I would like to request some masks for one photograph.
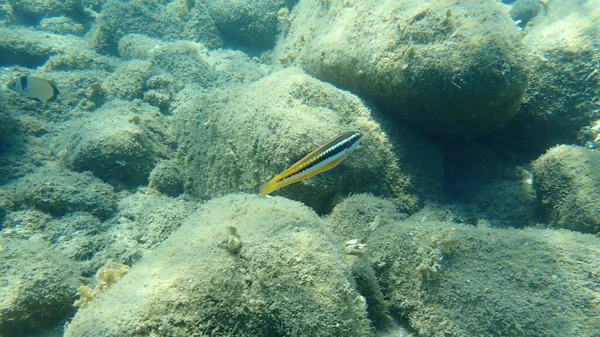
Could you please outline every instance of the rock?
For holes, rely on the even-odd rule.
[[[109,262],[116,261],[130,265],[137,263],[142,257],[146,256],[172,233],[178,229],[189,214],[195,210],[194,202],[185,201],[181,198],[176,199],[155,193],[142,188],[141,191],[127,196],[120,200],[118,206],[119,210],[110,221],[104,223],[105,229],[83,236],[81,228],[78,233],[67,231],[73,226],[66,220],[64,224],[66,234],[65,242],[61,247],[67,252],[76,252],[80,255],[89,254],[93,268],[87,271],[94,273],[96,269]],[[93,242],[93,244],[81,248],[81,243],[86,240]]]
[[[68,37],[52,33],[36,31],[32,29],[12,27],[0,27],[0,35],[3,37],[0,40],[0,66],[7,66],[18,65],[29,68],[36,68],[44,64],[50,56],[61,52],[65,49],[58,46],[65,46],[69,47],[78,44]]]
[[[8,109],[6,105],[4,103],[4,97],[0,96],[0,153],[2,152],[2,148],[1,146],[5,137],[8,133],[9,127],[12,123],[12,119],[8,113]]]
[[[183,102],[173,111],[177,119],[174,123],[180,142],[179,160],[186,192],[202,198],[209,198],[236,191],[258,193],[259,186],[332,138],[344,131],[359,130],[365,134],[358,149],[341,164],[332,170],[284,188],[276,193],[301,201],[323,214],[348,193],[372,193],[393,198],[395,203],[406,212],[415,211],[424,200],[438,197],[441,192],[441,156],[436,146],[406,128],[397,126],[395,135],[388,138],[370,111],[356,96],[310,77],[298,69],[290,68],[270,75],[247,87],[229,91],[216,91],[206,96],[191,87],[180,92]]]
[[[530,21],[538,15],[546,10],[546,6],[545,3],[539,0],[518,0],[511,4],[510,15],[521,27],[525,27]]]
[[[600,15],[598,0],[589,0],[576,3],[568,0],[554,0],[546,9],[545,15],[539,15],[528,23],[523,40],[529,51],[527,61],[532,69],[528,88],[526,92],[524,102],[515,118],[505,125],[492,140],[495,144],[508,146],[511,153],[518,150],[527,154],[533,159],[557,144],[576,144],[578,131],[582,128],[600,119],[600,71],[598,67],[597,56],[600,52]]]
[[[73,313],[74,309],[72,305],[75,298],[77,288],[79,284],[77,279],[79,275],[76,265],[58,252],[53,250],[43,241],[33,239],[29,240],[11,239],[0,237],[0,293],[0,329],[5,336],[15,336],[38,331],[48,328],[55,324],[57,320],[64,319]]]
[[[81,211],[90,213],[100,218],[108,218],[116,207],[116,195],[114,189],[89,173],[78,173],[51,167],[43,167],[10,184],[6,187],[12,194],[13,203],[20,207],[29,206],[57,216],[61,216],[67,213]]]
[[[216,48],[222,46],[222,42],[214,23],[201,2],[194,3],[189,1],[172,1],[167,4],[137,0],[124,2],[119,0],[108,0],[103,7],[102,12],[98,19],[92,40],[92,44],[95,50],[101,53],[117,55],[119,40],[125,35],[135,33],[167,41],[186,40],[201,42],[210,48]]]
[[[273,0],[250,2],[243,0],[211,0],[207,2],[207,9],[215,23],[225,43],[231,46],[242,46],[255,51],[260,50],[269,49],[273,47],[278,33],[278,12],[283,9],[291,9],[298,0]]]
[[[157,70],[155,76],[169,77],[171,82],[175,82],[178,87],[188,84],[198,84],[204,87],[222,86],[233,83],[249,83],[257,80],[267,75],[270,70],[268,66],[253,60],[246,54],[240,51],[224,49],[208,50],[203,44],[187,41],[163,42],[141,34],[130,34],[123,37],[119,42],[119,55],[125,59],[134,59],[149,60]],[[147,101],[153,105],[160,106],[157,102],[157,94],[171,97],[174,90],[168,90],[167,92],[153,93],[149,94]],[[147,87],[157,87],[148,82]]]
[[[480,220],[486,220],[492,227],[501,228],[511,227],[518,228],[533,226],[542,221],[537,195],[533,187],[533,179],[529,166],[529,162],[518,162],[498,149],[495,143],[489,144],[482,142],[468,142],[445,147],[445,190],[448,200],[452,200],[452,210],[457,217],[474,226]]]
[[[2,235],[6,237],[22,239],[28,239],[44,231],[54,218],[50,214],[33,208],[27,208],[27,209],[12,211],[7,211],[6,218],[2,220]],[[6,194],[1,197],[5,198]]]
[[[61,15],[66,15],[79,21],[83,22],[91,20],[95,15],[94,11],[99,9],[98,3],[103,0],[95,0],[9,0],[8,2],[12,8],[15,17],[17,22],[29,24],[34,23],[38,23],[44,18],[48,16]]]
[[[249,55],[237,50],[225,49],[209,50],[209,57],[215,68],[215,70],[218,74],[216,85],[219,86],[223,86],[228,83],[252,83],[268,75],[271,71],[271,65],[263,63],[255,58],[250,59]]]
[[[70,34],[79,36],[83,36],[86,32],[86,27],[70,18],[65,16],[54,17],[46,18],[42,19],[39,25],[39,29],[50,31],[54,33],[63,35]]]
[[[110,183],[120,186],[135,186],[146,183],[148,176],[161,157],[166,156],[165,134],[167,126],[160,119],[158,109],[145,104],[133,104],[121,101],[115,101],[106,104],[92,116],[75,121],[71,125],[71,130],[67,132],[58,139],[55,146],[58,150],[63,149],[65,166],[77,172],[90,171],[96,176]]]
[[[371,276],[368,268],[354,269],[363,284],[377,284],[386,301],[387,311],[402,319],[417,336],[544,336],[555,337],[579,335],[593,337],[600,328],[600,322],[596,318],[600,313],[600,307],[592,305],[580,305],[597,295],[600,272],[597,261],[600,257],[600,238],[573,232],[544,229],[494,229],[481,225],[477,227],[450,222],[432,220],[419,214],[402,221],[392,221],[399,216],[383,201],[361,196],[337,209],[325,221],[336,235],[347,233],[353,236],[339,237],[343,241],[356,236],[366,247],[361,254],[375,273]],[[368,233],[364,228],[378,218],[382,220],[370,233],[361,237],[354,233]],[[371,295],[363,294],[368,302],[377,302],[378,295],[375,290]]]
[[[564,228],[585,233],[600,233],[600,152],[579,147],[562,145],[553,148],[532,163],[534,179],[534,186],[541,202],[542,208],[546,215],[550,226],[557,228]]]
[[[153,72],[151,62],[139,60],[132,60],[123,63],[102,83],[102,87],[111,98],[116,98],[128,100],[133,100],[137,98],[142,98],[143,94],[145,81],[150,77]]]
[[[423,131],[438,136],[473,136],[488,133],[509,120],[515,115],[527,86],[528,68],[525,58],[527,51],[520,42],[520,33],[508,14],[505,6],[495,0],[443,3],[388,0],[348,1],[301,0],[292,11],[290,29],[275,49],[275,58],[280,65],[295,64],[313,76],[341,87],[373,101],[387,113],[417,126]]]
[[[179,196],[183,191],[183,182],[180,169],[179,169],[177,161],[173,160],[159,162],[150,174],[148,186],[160,192],[170,196]]]
[[[209,58],[207,48],[202,44],[186,41],[179,41],[165,44],[154,48],[149,52],[152,65],[171,75],[181,83],[195,83],[207,87],[209,83],[215,81],[217,75],[214,69],[213,63]]]
[[[344,199],[334,207],[332,211],[324,218],[332,232],[342,241],[357,240],[357,243],[366,242],[375,230],[379,227],[387,224],[391,222],[398,222],[406,217],[399,213],[395,204],[388,200],[367,194],[355,194]]]
[[[77,313],[65,332],[65,337],[89,335],[98,337],[147,335],[154,331],[174,337],[198,335],[227,336],[368,336],[371,332],[366,315],[364,299],[356,292],[347,267],[342,261],[344,256],[319,217],[308,208],[296,202],[280,198],[269,199],[240,194],[227,196],[209,202],[189,217],[183,226],[136,265],[118,282],[104,291]],[[242,247],[236,254],[227,249],[232,227]]]
[[[150,57],[150,53],[153,49],[163,45],[165,43],[158,39],[155,39],[143,34],[137,34],[133,33],[123,36],[118,42],[118,50],[119,56],[123,59],[127,60],[134,59],[147,59]]]

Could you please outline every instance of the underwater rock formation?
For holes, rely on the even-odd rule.
[[[104,0],[7,0],[10,7],[12,16],[10,21],[15,21],[20,24],[36,24],[48,17],[58,17],[66,14],[70,19],[74,19],[82,23],[88,24],[94,19]]]
[[[166,160],[158,163],[151,172],[148,179],[149,180],[148,187],[152,188],[160,192],[170,196],[179,196],[183,191],[183,180],[181,175],[181,171],[176,160]]]
[[[534,158],[556,144],[577,144],[577,133],[579,129],[600,119],[600,70],[598,62],[600,51],[600,0],[588,0],[575,2],[568,0],[552,0],[544,13],[530,21],[524,31],[523,42],[528,50],[527,62],[531,67],[529,85],[525,95],[524,102],[514,119],[507,123],[493,141],[497,144],[510,146],[510,151],[520,150],[530,153]]]
[[[79,211],[88,212],[102,219],[108,218],[116,207],[116,196],[113,187],[103,182],[88,172],[78,173],[51,167],[42,167],[4,187],[11,191],[13,203],[21,207],[28,206],[59,216],[65,215],[66,213]],[[52,177],[51,181],[47,177]]]
[[[108,76],[101,86],[106,93],[107,99],[118,99],[131,100],[142,98],[145,81],[153,74],[151,61],[132,60],[122,63],[115,69],[113,73]]]
[[[115,284],[101,293],[84,308],[80,309],[65,331],[65,337],[80,336],[121,337],[157,334],[172,336],[210,335],[214,337],[227,336],[325,336],[364,337],[370,334],[369,322],[366,318],[364,298],[356,292],[347,267],[343,262],[344,254],[318,216],[304,205],[282,198],[263,198],[252,195],[237,194],[215,199],[205,204],[187,219],[184,225],[135,266]],[[235,252],[228,249],[227,241],[232,226],[241,243],[240,249]]]
[[[284,8],[289,11],[298,0],[266,0],[258,1],[236,0],[210,0],[206,2],[207,9],[226,44],[235,47],[241,47],[250,49],[250,51],[258,51],[264,49],[268,49],[274,46],[278,32],[278,12]]]
[[[74,312],[72,305],[78,285],[79,272],[75,264],[45,242],[38,239],[23,240],[0,237],[0,302],[0,331],[3,336],[17,336],[45,329],[56,323],[57,319],[62,319]]]
[[[368,279],[378,285],[386,301],[381,309],[413,329],[418,336],[444,337],[449,336],[545,336],[552,337],[579,336],[594,337],[600,329],[597,294],[600,290],[600,270],[598,266],[600,247],[597,237],[573,232],[544,229],[493,229],[481,224],[477,227],[446,221],[438,221],[430,214],[420,212],[403,221],[393,221],[400,216],[390,208],[389,202],[372,196],[357,195],[344,200],[325,221],[341,242],[355,239],[364,246],[361,257],[369,263],[373,273],[367,268],[355,269],[356,277],[366,284]],[[375,299],[366,298],[367,304],[378,299],[374,291]]]
[[[154,2],[139,0],[133,0],[125,2],[118,0],[108,0],[102,9],[102,13],[98,18],[91,43],[96,51],[100,53],[117,55],[118,51],[117,47],[120,38],[128,34],[135,33],[144,34],[154,38],[158,38],[166,41],[185,40],[203,43],[212,48],[220,47],[223,43],[214,23],[202,2],[178,1],[172,1],[166,4],[162,2]]]
[[[532,163],[535,188],[541,202],[542,208],[546,215],[549,225],[556,228],[564,228],[586,233],[600,233],[600,152],[581,147],[561,145],[553,148]]]
[[[459,217],[474,225],[480,220],[485,220],[493,227],[512,227],[521,228],[535,225],[541,221],[538,199],[532,184],[532,175],[529,171],[529,162],[521,163],[517,161],[508,159],[505,154],[497,149],[495,143],[487,144],[480,142],[468,142],[455,144],[445,148],[444,155],[445,172],[444,185],[447,199],[452,205],[452,210]]]
[[[303,68],[307,73],[372,100],[387,113],[419,126],[425,132],[442,136],[479,135],[490,132],[509,120],[516,113],[527,85],[528,67],[525,61],[526,51],[520,43],[520,33],[508,14],[506,8],[496,0],[448,2],[423,2],[407,0],[369,1],[337,1],[301,0],[292,11],[290,29],[275,49],[275,60],[282,65],[294,64]]]
[[[6,136],[9,130],[9,125],[11,124],[11,120],[10,116],[7,112],[6,110],[7,106],[3,104],[4,97],[0,95],[0,154],[2,151],[2,145],[4,137]]]
[[[160,124],[156,117],[159,113],[158,109],[146,104],[134,105],[120,101],[114,101],[95,113],[93,117],[83,118],[72,123],[72,130],[64,134],[57,142],[56,148],[62,148],[63,160],[67,167],[77,172],[90,171],[98,177],[112,184],[128,186],[135,186],[147,182],[148,177],[156,162],[165,157],[166,146],[163,137],[166,132],[165,125]]]
[[[398,126],[394,128],[395,135],[388,137],[371,112],[356,96],[307,75],[297,68],[289,68],[277,72],[239,91],[222,92],[218,91],[208,96],[195,92],[181,91],[182,97],[197,96],[175,110],[176,119],[174,123],[182,150],[179,154],[186,192],[204,198],[240,191],[258,193],[260,185],[327,141],[344,131],[357,130],[364,133],[360,146],[342,164],[330,171],[286,187],[277,193],[304,202],[320,213],[326,212],[340,197],[349,193],[368,192],[391,197],[404,211],[413,212],[428,198],[436,198],[441,192],[442,159],[435,145],[408,129]]]

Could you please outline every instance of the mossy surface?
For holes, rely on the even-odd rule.
[[[580,147],[570,146],[558,146],[550,150],[532,163],[535,186],[544,211],[550,225],[556,228],[565,228],[586,233],[600,233],[600,152]]]
[[[73,262],[52,248],[47,242],[34,238],[28,240],[0,237],[0,302],[0,331],[3,336],[16,336],[43,330],[58,320],[63,319],[74,312],[72,305],[78,284],[77,278],[79,271],[77,267]]]
[[[190,100],[176,111],[177,118],[175,122],[181,146],[179,154],[186,192],[205,198],[238,191],[257,192],[262,184],[313,150],[344,131],[357,130],[364,133],[361,144],[342,164],[330,171],[282,189],[278,193],[303,202],[322,214],[347,193],[370,192],[391,197],[406,212],[413,212],[428,198],[435,198],[441,191],[441,161],[435,145],[406,128],[395,127],[395,137],[388,137],[376,120],[373,112],[357,97],[307,75],[297,68],[290,68],[275,73],[240,91],[217,91],[210,95],[193,94],[199,98]],[[197,113],[200,106],[203,113]]]
[[[441,222],[424,212],[402,221],[393,221],[398,214],[385,205],[386,201],[367,196],[353,196],[333,211],[326,221],[341,241],[356,238],[366,246],[363,257],[375,272],[371,280],[379,285],[387,306],[387,312],[400,321],[406,320],[419,336],[590,336],[600,329],[600,311],[596,295],[600,289],[600,270],[597,262],[600,257],[599,239],[594,236],[565,231],[542,229],[493,229],[482,224],[476,227],[450,222]],[[360,212],[349,206],[357,203],[363,205]],[[369,271],[359,273],[363,279],[369,279]],[[376,222],[380,226],[369,225]]]
[[[135,336],[155,332],[172,336],[208,335],[218,336],[368,336],[370,332],[363,299],[356,291],[347,267],[343,262],[343,254],[318,216],[304,205],[281,198],[261,198],[251,195],[229,195],[204,204],[199,211],[192,215],[181,228],[143,260],[132,268],[119,282],[104,291],[77,314],[65,332],[65,336],[93,335],[98,337],[115,336]],[[229,227],[236,227],[235,234],[240,242],[239,249],[234,251],[228,248]]]
[[[527,86],[528,67],[525,61],[525,51],[520,42],[519,33],[503,5],[494,0],[478,1],[422,2],[406,0],[402,1],[332,1],[307,0],[299,2],[292,12],[290,29],[275,49],[275,61],[282,65],[295,64],[319,79],[333,83],[374,101],[387,113],[419,127],[423,131],[433,134],[448,136],[471,136],[485,134],[499,127],[516,113]]]

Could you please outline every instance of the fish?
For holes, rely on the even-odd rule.
[[[53,81],[31,75],[25,75],[10,81],[7,85],[8,89],[12,90],[22,95],[40,102],[47,102],[55,100],[60,93],[56,85]]]
[[[259,194],[261,196],[267,195],[281,188],[308,178],[335,167],[348,157],[349,153],[355,149],[359,144],[363,134],[358,131],[346,131],[331,140],[313,151],[281,173],[277,175],[269,181],[262,185]]]

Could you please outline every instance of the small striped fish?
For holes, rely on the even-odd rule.
[[[334,138],[324,145],[313,151],[284,171],[273,178],[262,186],[259,195],[267,195],[274,191],[286,186],[308,178],[330,169],[336,166],[347,158],[348,154],[358,146],[363,133],[356,131],[347,131]]]

